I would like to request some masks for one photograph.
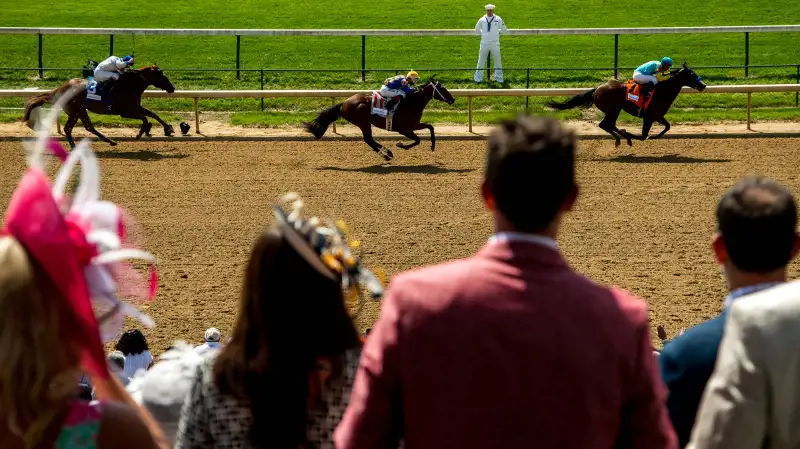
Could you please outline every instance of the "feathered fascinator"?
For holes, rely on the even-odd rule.
[[[325,225],[316,217],[307,218],[303,217],[304,203],[296,193],[288,193],[272,208],[278,224],[286,239],[305,260],[321,274],[341,284],[345,299],[352,306],[362,293],[362,287],[368,291],[373,301],[382,298],[384,278],[382,273],[375,274],[363,266],[357,253],[360,249],[360,242],[348,240],[348,228],[344,222],[338,221]]]
[[[68,331],[78,338],[84,349],[81,366],[92,374],[104,379],[109,377],[102,344],[117,337],[126,315],[138,318],[146,325],[153,326],[152,320],[133,306],[121,300],[120,295],[129,294],[149,300],[155,296],[158,281],[154,256],[132,246],[126,232],[128,220],[122,210],[114,203],[100,199],[100,174],[98,161],[86,138],[68,155],[60,145],[49,137],[49,133],[63,106],[77,91],[73,89],[62,96],[48,115],[39,124],[36,141],[28,148],[28,167],[8,205],[2,232],[15,238],[53,281],[64,300],[68,301],[77,328]],[[63,161],[52,185],[44,170],[44,154],[47,149]],[[149,266],[149,279],[145,279],[123,260],[139,259]],[[65,190],[73,171],[80,162],[79,182],[74,195],[68,195]]]

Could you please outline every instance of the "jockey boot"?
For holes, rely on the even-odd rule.
[[[655,84],[651,83],[646,83],[641,85],[640,91],[640,95],[642,99],[642,107],[640,108],[639,115],[643,113],[649,97],[651,96],[655,88]]]
[[[387,110],[388,113],[393,115],[395,111],[399,105],[399,100],[396,96],[392,98],[388,99],[385,106]]]

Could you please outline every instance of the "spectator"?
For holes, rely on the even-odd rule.
[[[103,225],[98,221],[77,221],[100,211],[119,211],[112,203],[96,201],[99,167],[86,142],[82,142],[70,156],[82,158],[83,167],[78,188],[81,197],[75,200],[61,193],[58,181],[52,186],[43,170],[42,150],[46,147],[47,132],[41,132],[28,157],[29,167],[9,202],[0,237],[0,405],[0,445],[5,449],[57,447],[65,448],[87,443],[100,449],[156,448],[160,433],[147,414],[137,407],[108,369],[101,341],[98,320],[94,315],[92,295],[101,292],[116,301],[115,283],[106,282],[99,286],[97,280],[109,281],[113,268],[96,264],[92,255],[106,255],[106,246],[93,243],[86,235]],[[98,391],[99,402],[83,402],[78,396],[90,393],[87,381],[80,392],[75,386],[84,371]],[[59,109],[70,97],[71,92],[62,96],[44,122],[52,124],[58,116]],[[69,173],[61,170],[57,180],[69,180]],[[106,238],[93,234],[104,242],[114,240]]]
[[[215,349],[221,348],[222,346],[220,342],[221,338],[221,333],[217,328],[211,327],[206,330],[204,336],[204,343],[194,348],[194,351],[200,353],[204,353],[210,350]]]
[[[622,290],[599,286],[571,270],[559,251],[556,238],[563,216],[571,210],[579,192],[575,179],[575,137],[551,118],[522,117],[502,124],[490,137],[482,191],[485,205],[493,214],[496,233],[475,257],[396,276],[388,290],[380,316],[367,339],[348,408],[334,438],[339,449],[394,448],[402,438],[408,447],[445,449],[541,447],[546,448],[674,448],[676,439],[668,420],[663,389],[652,352],[645,302]]]
[[[478,83],[482,82],[487,60],[490,52],[493,56],[495,68],[495,81],[501,85],[503,82],[503,75],[500,52],[500,34],[508,31],[505,24],[501,18],[494,14],[495,5],[487,4],[485,7],[486,14],[480,18],[475,27],[475,31],[481,33],[481,39],[478,64],[477,69],[474,75],[474,81]]]
[[[737,299],[772,287],[786,281],[786,267],[797,252],[795,232],[797,213],[793,198],[787,190],[773,181],[760,178],[748,178],[738,183],[721,198],[716,211],[718,233],[714,238],[712,246],[717,262],[721,265],[730,293],[725,299],[722,313],[714,318],[689,329],[664,347],[659,357],[662,377],[669,390],[668,407],[671,419],[682,447],[688,444],[703,392],[714,368],[730,304]]]
[[[727,306],[728,316],[716,366],[703,395],[689,446],[699,448],[800,448],[800,336],[800,283],[787,284],[751,293]],[[796,232],[797,213],[795,201],[787,190],[772,181],[750,178],[738,184],[722,201],[724,246],[720,245],[727,259],[725,266],[732,286],[742,285],[742,280],[762,276],[765,282],[783,282],[786,278],[786,265],[797,253],[799,242]],[[728,238],[725,230],[739,238]]]
[[[124,355],[121,351],[114,351],[109,354],[107,358],[110,370],[112,374],[116,375],[120,382],[123,386],[127,386],[130,381],[130,377],[126,376],[124,369],[125,369],[126,359]]]
[[[353,298],[360,283],[370,286],[373,296],[380,295],[382,288],[350,253],[342,231],[331,228],[322,228],[316,218],[302,219],[302,203],[294,197],[288,197],[295,209],[286,213],[280,206],[274,209],[279,222],[258,238],[253,248],[245,273],[240,305],[231,340],[224,351],[217,351],[198,371],[189,397],[183,409],[175,448],[241,447],[316,448],[333,449],[332,433],[346,407],[360,352],[361,341],[346,309],[342,290],[344,286],[347,298]]]
[[[124,374],[130,378],[134,377],[138,370],[147,370],[153,364],[153,359],[146,340],[143,334],[137,329],[133,329],[125,332],[120,338],[115,347],[115,349],[122,352],[125,357],[125,365]]]
[[[161,427],[171,447],[174,446],[182,407],[191,390],[192,383],[197,369],[204,360],[204,356],[196,351],[189,345],[183,342],[176,342],[168,351],[162,354],[158,362],[146,371],[139,371],[136,378],[132,379],[127,389],[137,403],[146,408]]]

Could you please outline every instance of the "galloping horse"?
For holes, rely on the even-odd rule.
[[[616,80],[612,80],[594,89],[575,96],[563,103],[551,101],[546,104],[550,107],[559,110],[571,109],[577,107],[589,107],[593,104],[605,114],[604,118],[598,126],[613,136],[616,141],[614,146],[619,146],[621,142],[620,137],[625,138],[629,147],[633,145],[631,139],[646,140],[654,121],[664,125],[664,130],[651,138],[657,139],[661,137],[670,129],[670,125],[664,117],[681,91],[682,87],[687,86],[702,92],[707,86],[698,75],[684,63],[681,69],[671,71],[669,79],[658,83],[652,93],[652,100],[640,117],[643,118],[642,135],[636,135],[616,127],[616,122],[622,110],[635,117],[639,117],[639,109],[633,102],[626,100],[626,85]]]
[[[372,135],[372,126],[382,129],[386,129],[386,118],[371,114],[372,95],[366,94],[356,94],[346,100],[323,111],[310,123],[304,125],[305,129],[311,133],[318,139],[322,138],[329,125],[341,117],[361,129],[364,141],[387,161],[394,157],[392,152],[375,141]],[[451,104],[456,101],[439,81],[431,79],[401,102],[392,118],[392,131],[414,140],[409,144],[398,143],[396,147],[407,150],[420,144],[420,139],[414,131],[425,129],[430,130],[432,146],[431,151],[435,150],[435,138],[434,127],[429,124],[420,122],[424,109],[433,98]]]
[[[174,135],[174,130],[172,126],[165,122],[153,112],[141,106],[141,97],[145,90],[151,85],[172,94],[176,90],[158,66],[154,65],[137,70],[131,70],[122,74],[119,79],[113,82],[111,102],[106,105],[99,101],[86,101],[87,80],[72,79],[54,90],[31,98],[26,103],[23,120],[31,126],[30,117],[33,110],[48,103],[54,103],[60,95],[75,87],[83,87],[65,106],[63,111],[69,116],[64,127],[64,131],[70,146],[74,148],[74,141],[71,132],[79,118],[86,130],[97,136],[100,140],[108,143],[113,146],[118,144],[109,139],[95,129],[88,114],[87,110],[97,114],[110,115],[118,115],[124,118],[137,119],[141,120],[142,124],[136,137],[138,140],[144,134],[149,136],[152,124],[148,122],[147,117],[153,118],[162,125],[166,136]]]

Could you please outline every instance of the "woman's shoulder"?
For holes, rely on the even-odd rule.
[[[97,441],[97,448],[101,449],[112,448],[130,449],[137,448],[147,449],[157,448],[157,444],[139,414],[132,408],[126,404],[114,401],[93,403],[96,409],[100,411],[100,423]]]

